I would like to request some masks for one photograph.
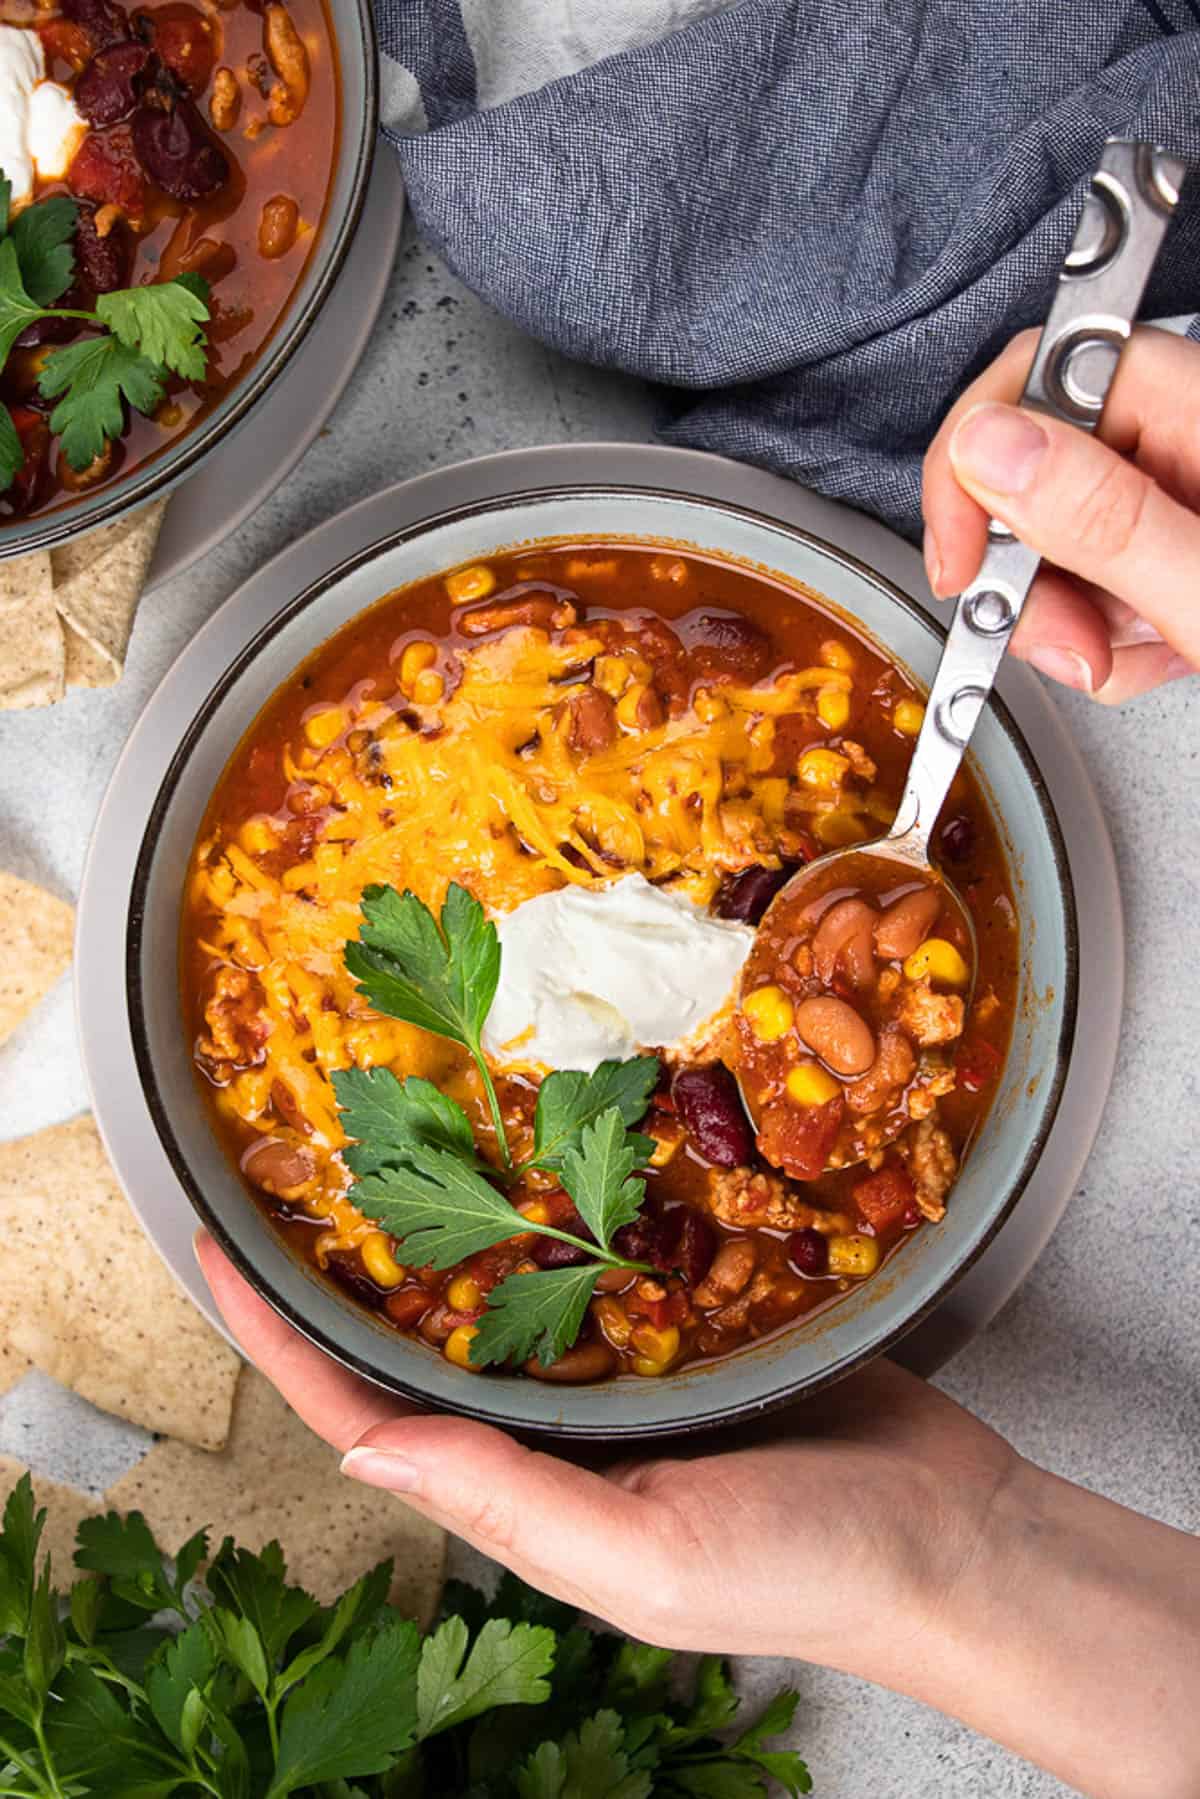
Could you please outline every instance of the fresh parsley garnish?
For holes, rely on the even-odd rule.
[[[450,1613],[428,1634],[388,1604],[391,1563],[370,1571],[328,1608],[291,1584],[277,1543],[255,1555],[226,1541],[200,1577],[209,1537],[200,1531],[173,1558],[164,1554],[139,1515],[110,1514],[82,1525],[77,1562],[98,1577],[78,1581],[64,1600],[49,1562],[36,1571],[44,1520],[25,1475],[7,1498],[0,1542],[0,1783],[9,1794],[79,1799],[291,1799],[382,1799],[470,1792],[471,1799],[764,1799],[771,1779],[794,1799],[812,1790],[800,1755],[764,1745],[792,1725],[798,1695],[781,1691],[742,1733],[725,1742],[739,1707],[724,1662],[708,1655],[681,1685],[671,1652],[582,1628],[572,1611],[505,1574],[492,1599],[451,1581],[444,1598]]]
[[[95,334],[47,353],[37,382],[42,398],[60,401],[50,418],[50,429],[60,436],[64,457],[75,471],[84,471],[125,428],[125,405],[150,415],[161,402],[165,380],[173,373],[191,382],[204,378],[209,347],[203,327],[210,317],[208,284],[195,273],[98,296],[94,310],[55,307],[75,278],[73,239],[78,217],[77,204],[62,194],[37,202],[10,219],[11,185],[0,171],[0,373],[22,331],[44,318],[67,318],[92,328]],[[23,466],[24,452],[7,408],[0,406],[0,493],[8,488]]]
[[[533,1152],[523,1164],[512,1158],[493,1080],[481,1047],[483,1028],[497,989],[502,959],[498,935],[475,897],[451,883],[438,921],[415,893],[374,885],[363,893],[360,939],[346,944],[345,963],[372,1007],[466,1047],[483,1080],[502,1166],[493,1169],[479,1155],[470,1121],[460,1106],[424,1079],[399,1080],[386,1069],[340,1071],[332,1077],[348,1139],[345,1162],[357,1179],[351,1195],[358,1207],[402,1242],[411,1260],[440,1270],[521,1233],[533,1232],[567,1242],[590,1258],[579,1266],[510,1276],[491,1291],[469,1353],[477,1365],[536,1356],[545,1367],[574,1342],[603,1267],[653,1272],[613,1249],[613,1234],[639,1214],[646,1184],[634,1174],[652,1154],[653,1140],[630,1129],[644,1115],[660,1071],[656,1057],[604,1062],[593,1072],[556,1071],[541,1083],[535,1112]],[[532,1167],[556,1173],[590,1234],[590,1239],[526,1219],[494,1183],[514,1180]]]

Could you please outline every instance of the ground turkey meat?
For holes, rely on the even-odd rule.
[[[800,1197],[786,1180],[777,1175],[742,1167],[729,1170],[711,1169],[708,1202],[710,1210],[719,1221],[734,1228],[749,1229],[769,1228],[789,1231],[813,1227],[828,1233],[846,1232],[850,1227],[845,1215],[815,1207]]]
[[[878,1052],[874,1063],[866,1073],[847,1087],[846,1101],[852,1113],[872,1114],[886,1104],[889,1110],[913,1076],[916,1064],[913,1050],[908,1039],[898,1027],[889,1024],[880,1034]]]
[[[215,978],[213,996],[204,1009],[210,1036],[201,1038],[196,1046],[197,1056],[208,1064],[213,1078],[219,1082],[229,1081],[235,1069],[253,1065],[261,1059],[261,1049],[268,1033],[261,1011],[266,997],[254,973],[228,965],[218,970]]]
[[[924,1119],[913,1127],[900,1141],[898,1147],[907,1164],[914,1185],[917,1205],[924,1217],[932,1222],[939,1222],[945,1215],[945,1196],[956,1178],[958,1161],[949,1136],[930,1119]]]
[[[899,1018],[900,1027],[919,1045],[928,1046],[953,1041],[961,1035],[964,1022],[964,1002],[961,996],[935,992],[927,979],[911,983],[903,998]]]

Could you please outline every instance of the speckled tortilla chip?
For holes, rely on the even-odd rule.
[[[15,1354],[5,1344],[0,1344],[0,1398],[8,1393],[21,1381],[32,1366],[26,1359]]]
[[[92,687],[112,684],[121,673],[136,610],[155,549],[167,502],[158,500],[131,517],[124,518],[55,549],[52,553],[54,603],[64,623],[83,643],[68,646],[69,665],[66,673],[67,685]],[[91,656],[84,655],[83,644],[91,650]]]
[[[240,1361],[175,1283],[141,1229],[119,1187],[89,1114],[70,1122],[0,1145],[0,1232],[6,1251],[0,1266],[0,1341],[94,1404],[151,1431],[168,1433],[211,1452],[226,1442]]]
[[[160,1542],[173,1549],[200,1527],[212,1525],[215,1540],[227,1534],[254,1551],[276,1537],[285,1548],[290,1578],[328,1604],[372,1565],[392,1556],[396,1568],[392,1599],[404,1611],[428,1624],[435,1611],[444,1573],[445,1533],[388,1493],[362,1486],[340,1474],[338,1455],[304,1426],[262,1375],[247,1367],[240,1384],[229,1442],[222,1454],[206,1457],[176,1442],[155,1445],[138,1466],[108,1490],[107,1503],[122,1510],[141,1509]]]
[[[73,908],[42,888],[0,870],[0,1043],[4,1042],[68,968],[71,959],[74,922]]]
[[[63,633],[56,608],[50,552],[37,552],[0,562],[0,709],[20,709],[48,705],[62,698],[64,692],[65,660]]]
[[[100,1514],[105,1508],[100,1502],[69,1487],[33,1474],[34,1503],[48,1512],[39,1547],[39,1565],[46,1555],[50,1556],[53,1586],[64,1593],[83,1574],[73,1565],[77,1530],[81,1521]],[[0,1455],[0,1506],[6,1500],[20,1478],[28,1471],[23,1464]]]
[[[113,661],[102,654],[68,623],[60,618],[64,636],[65,654],[65,683],[68,690],[78,688],[93,690],[114,686],[120,678],[120,671]]]

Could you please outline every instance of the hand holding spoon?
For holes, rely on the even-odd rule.
[[[929,858],[929,838],[987,701],[1041,560],[1000,522],[992,519],[980,573],[959,597],[893,825],[883,839],[833,852],[800,870],[781,888],[764,915],[742,979],[742,1093],[768,1156],[802,1180],[867,1157],[906,1126],[912,1114],[895,1100],[908,1087],[903,1050],[864,1017],[876,1001],[877,959],[903,963],[905,974],[944,991],[943,1023],[931,1012],[921,1044],[953,1042],[970,1002],[977,960],[973,923],[962,897]],[[1182,183],[1185,165],[1155,146],[1110,138],[1095,175],[1043,329],[1020,404],[1088,430],[1095,429]],[[769,974],[788,945],[797,945],[819,990],[778,1008]],[[793,1030],[813,1058],[787,1071],[769,1047]],[[880,1106],[871,1114],[873,1072]],[[848,1101],[852,1124],[842,1122]]]

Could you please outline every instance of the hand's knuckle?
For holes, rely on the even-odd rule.
[[[1071,503],[1071,534],[1079,548],[1091,559],[1110,561],[1125,555],[1137,538],[1149,491],[1148,480],[1129,464],[1113,456],[1106,457],[1097,475],[1078,490]]]
[[[472,1494],[465,1510],[463,1523],[470,1534],[484,1540],[500,1557],[513,1546],[516,1530],[516,1518],[514,1509],[507,1496],[501,1492],[485,1490]]]

